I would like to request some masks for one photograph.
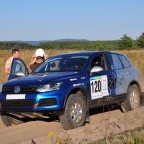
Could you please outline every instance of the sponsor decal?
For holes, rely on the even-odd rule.
[[[76,81],[78,79],[76,78],[72,78],[74,79],[70,79],[70,81]]]
[[[76,84],[73,84],[74,88],[76,86],[84,85],[84,83],[80,83]]]
[[[91,96],[92,99],[96,99],[100,98],[104,96],[108,96],[109,95],[108,88],[108,80],[106,75],[101,76],[91,77],[90,80]]]

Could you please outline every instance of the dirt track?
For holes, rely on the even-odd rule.
[[[16,126],[6,127],[0,122],[0,144],[52,144],[52,141],[48,135],[50,131],[54,133],[53,139],[55,140],[55,137],[58,136],[62,139],[68,141],[66,142],[72,144],[72,143],[76,144],[83,141],[84,142],[95,140],[101,138],[103,138],[116,133],[123,132],[130,129],[133,129],[144,126],[144,117],[143,113],[144,109],[144,106],[141,107],[133,111],[127,113],[123,113],[118,109],[110,111],[107,109],[105,113],[103,113],[103,108],[91,112],[90,121],[89,125],[88,123],[83,127],[82,127],[75,129],[66,131],[62,128],[61,124],[57,121],[48,122],[42,121],[35,121],[17,125]]]

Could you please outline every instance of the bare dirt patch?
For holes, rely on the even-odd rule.
[[[74,144],[85,143],[96,140],[108,137],[112,135],[130,130],[144,126],[144,118],[143,111],[144,113],[144,108],[143,106],[127,113],[123,113],[118,109],[110,111],[106,110],[106,112],[102,113],[100,113],[102,112],[97,110],[91,114],[90,118],[90,122],[88,125],[88,123],[83,127],[67,131],[63,129],[60,123],[56,121],[49,122],[41,121],[35,121],[17,125],[16,126],[6,127],[1,123],[0,126],[1,130],[0,131],[0,143],[5,144],[32,144],[32,142],[38,144],[52,144],[52,140],[53,138],[55,144],[57,135],[60,139],[67,141],[67,143]],[[52,138],[47,135],[51,132],[53,132],[54,136]]]

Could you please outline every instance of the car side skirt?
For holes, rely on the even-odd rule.
[[[124,101],[125,101],[126,97],[126,94],[120,94],[122,95],[112,96],[105,96],[105,97],[90,101],[89,104],[89,108],[91,108],[89,109],[94,108],[107,105],[114,104],[118,104]]]

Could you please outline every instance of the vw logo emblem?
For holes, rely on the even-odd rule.
[[[20,87],[18,86],[17,85],[14,89],[14,93],[19,93],[20,91]]]

